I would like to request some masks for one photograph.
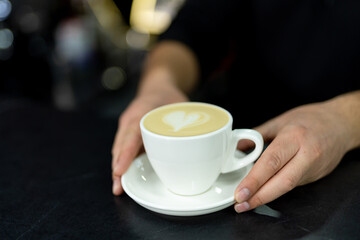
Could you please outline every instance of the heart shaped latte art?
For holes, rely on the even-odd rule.
[[[197,112],[199,111],[186,113],[185,111],[174,111],[165,115],[162,120],[164,123],[172,127],[174,132],[177,132],[185,128],[187,128],[203,124],[209,121],[210,117],[207,113],[203,112]]]

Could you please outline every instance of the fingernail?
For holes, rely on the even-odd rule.
[[[248,188],[244,188],[242,189],[237,193],[236,197],[236,201],[241,203],[242,202],[246,201],[246,199],[247,201],[250,195],[250,190]]]
[[[118,194],[120,187],[120,181],[119,179],[115,179],[113,182],[113,186],[112,190],[114,195],[118,195]]]
[[[250,206],[248,202],[243,202],[235,205],[235,210],[237,213],[241,213],[246,211],[249,210]]]

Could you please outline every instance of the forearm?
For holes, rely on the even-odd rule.
[[[189,93],[194,89],[198,81],[199,69],[197,61],[195,56],[190,49],[180,43],[172,41],[165,41],[159,43],[149,54],[145,62],[143,72],[140,83],[138,94],[150,94],[165,91],[178,90],[184,93]]]
[[[328,102],[339,115],[343,118],[344,126],[343,126],[348,136],[348,150],[360,147],[360,90],[350,92],[336,97],[328,101]]]

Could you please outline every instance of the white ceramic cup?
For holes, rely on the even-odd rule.
[[[195,136],[181,137],[166,136],[157,134],[150,131],[144,127],[144,119],[153,111],[151,111],[142,118],[140,125],[143,142],[147,156],[155,172],[164,185],[172,192],[181,195],[194,195],[203,193],[213,185],[220,174],[234,171],[244,167],[254,162],[260,155],[263,149],[263,139],[260,133],[254,130],[248,129],[240,129],[232,130],[233,118],[229,112],[217,106],[214,106],[221,109],[228,114],[229,120],[224,126],[215,131],[200,135]],[[235,157],[238,140],[247,139],[255,142],[255,149],[250,153],[240,158]]]

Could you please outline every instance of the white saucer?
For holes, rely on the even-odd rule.
[[[127,172],[123,175],[121,180],[124,191],[135,201],[142,206],[152,211],[163,214],[177,216],[193,216],[206,214],[218,211],[234,204],[234,192],[237,186],[250,170],[254,164],[251,164],[237,171],[226,174],[221,174],[213,186],[207,192],[193,196],[185,196],[177,195],[169,191],[161,182],[153,170],[145,153],[134,160]],[[237,155],[242,155],[243,153],[237,151]]]

